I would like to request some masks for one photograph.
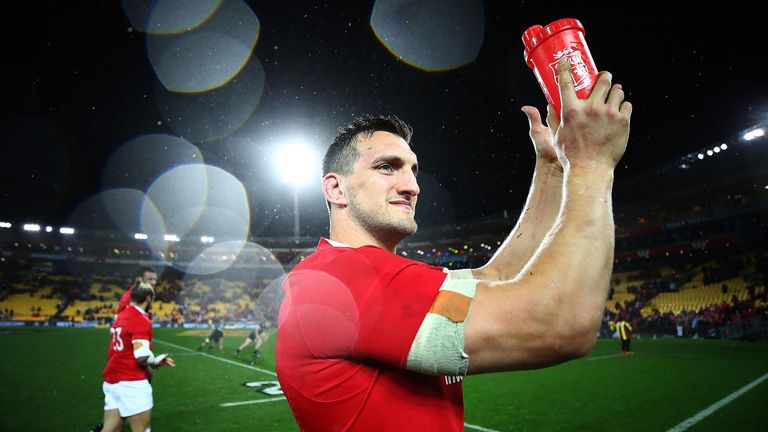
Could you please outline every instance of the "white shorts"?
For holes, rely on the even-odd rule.
[[[104,411],[117,409],[121,417],[129,417],[152,409],[153,405],[153,399],[152,388],[147,379],[136,381],[123,381],[113,384],[103,382],[103,390],[105,397]]]

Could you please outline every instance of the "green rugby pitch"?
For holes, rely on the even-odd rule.
[[[471,376],[465,380],[466,430],[493,431],[751,431],[768,430],[768,343],[711,340],[647,339],[633,340],[634,356],[621,356],[617,340],[599,340],[590,356],[547,369]],[[262,349],[262,356],[254,365],[250,365],[250,347],[236,360],[234,351],[248,332],[225,330],[225,350],[202,353],[195,350],[207,333],[182,329],[155,329],[155,353],[167,352],[176,360],[177,368],[156,370],[154,381],[153,431],[297,431],[291,413],[276,384],[273,334]],[[69,328],[21,327],[0,329],[0,351],[2,355],[0,431],[88,431],[100,420],[103,407],[101,370],[105,363],[109,332],[104,328]]]

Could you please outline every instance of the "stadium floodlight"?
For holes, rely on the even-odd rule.
[[[1,223],[0,221],[0,228],[11,228],[12,226],[12,224],[11,223],[2,221]]]
[[[713,148],[714,153],[719,153],[721,150],[719,146],[717,146]]]
[[[40,231],[40,225],[31,223],[28,223],[23,225],[23,230],[28,231],[35,232]]]
[[[707,150],[706,153],[709,156],[711,156],[715,153],[711,150]]]
[[[765,134],[765,130],[761,128],[755,128],[745,133],[742,137],[745,141],[750,141],[756,138],[763,137]]]
[[[720,145],[721,150],[726,150],[728,147],[729,146],[725,143],[724,143]]]
[[[140,240],[144,240],[148,239],[148,238],[147,234],[141,233],[135,233],[134,236],[135,239]]]
[[[50,226],[46,226],[45,229],[46,232],[50,232],[49,233],[53,231],[53,228]]]
[[[211,236],[201,236],[200,241],[205,244],[208,243],[212,243],[214,242],[214,238]]]
[[[66,235],[71,235],[75,233],[75,232],[74,228],[68,227],[62,227],[59,229],[59,233]]]
[[[294,185],[300,185],[306,183],[316,171],[317,167],[317,160],[312,149],[302,140],[297,139],[279,148],[277,152],[276,165],[284,181]]]
[[[317,170],[319,166],[318,160],[312,148],[300,139],[294,139],[290,140],[286,140],[287,143],[277,150],[276,166],[282,179],[293,186],[294,210],[294,237],[298,238],[300,234],[299,209],[298,190],[299,186],[306,183],[310,178],[317,174]]]
[[[164,236],[164,240],[169,241],[175,242],[179,242],[180,240],[178,236],[174,234],[165,234]]]
[[[698,159],[702,160],[703,158],[704,160],[704,154],[700,153],[698,155]]]

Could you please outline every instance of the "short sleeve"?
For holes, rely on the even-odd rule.
[[[404,267],[383,283],[380,289],[371,292],[360,305],[360,331],[352,353],[355,358],[372,359],[398,367],[403,367],[412,343],[421,324],[428,312],[437,293],[447,275],[440,269],[419,263],[411,263]]]
[[[313,358],[334,358],[373,361],[399,367],[404,365],[412,342],[446,275],[441,269],[398,257],[386,251],[364,251],[365,253],[351,252],[322,266],[323,268],[294,270],[286,279],[284,284],[285,298],[282,305],[280,331],[285,332],[286,349],[293,352],[305,351]]]
[[[131,321],[131,341],[136,340],[145,340],[152,341],[152,329],[151,324],[148,319],[143,319],[143,317],[138,317]]]

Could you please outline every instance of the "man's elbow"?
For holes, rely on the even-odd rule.
[[[590,353],[594,347],[604,308],[604,300],[592,298],[584,299],[584,301],[574,301],[569,298],[554,303],[558,305],[558,318],[555,322],[556,333],[563,342],[562,348],[568,357],[573,358],[583,357]]]
[[[561,355],[567,360],[583,357],[589,354],[592,350],[596,342],[596,329],[590,325],[589,326],[571,327],[567,333],[562,338],[563,342],[560,347]]]
[[[583,357],[589,354],[592,350],[595,344],[596,340],[596,334],[592,333],[593,334],[586,334],[576,339],[573,345],[571,353],[574,358],[578,358]]]

